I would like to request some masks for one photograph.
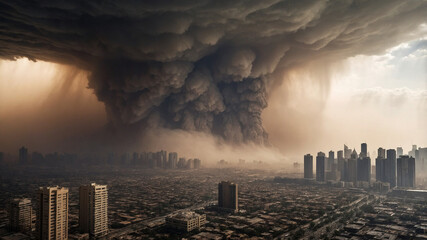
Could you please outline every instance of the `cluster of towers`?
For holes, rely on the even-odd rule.
[[[335,158],[335,154],[332,150],[327,157],[324,152],[319,152],[316,157],[316,181],[322,182],[330,180],[348,182],[355,184],[359,182],[371,182],[371,159],[369,156],[366,143],[361,143],[361,154],[357,154],[356,150],[351,150],[344,144],[344,150],[337,151],[337,158]],[[386,150],[382,148],[378,148],[378,156],[375,162],[375,169],[376,180],[379,182],[389,183],[391,188],[396,186],[401,187],[415,187],[415,159],[407,155],[403,155],[403,149],[397,148],[400,153],[398,159],[395,149]],[[313,173],[313,156],[309,154],[304,156],[304,178],[310,179],[314,178]]]
[[[69,198],[69,192],[68,188],[55,186],[53,187],[42,187],[37,190],[36,225],[36,231],[35,235],[37,239],[49,240],[54,239],[68,239],[68,226]],[[88,233],[91,238],[98,238],[104,236],[108,233],[108,191],[106,185],[100,185],[94,183],[80,186],[79,193],[79,204],[80,208],[79,215],[79,229],[81,233]],[[8,209],[9,215],[9,225],[11,230],[27,233],[31,233],[33,226],[33,213],[32,204],[30,199],[13,199],[9,205]]]
[[[127,165],[140,166],[146,168],[176,169],[197,169],[201,167],[201,160],[197,158],[191,159],[187,159],[183,157],[178,157],[178,153],[174,152],[169,152],[163,150],[156,152],[151,152],[133,153],[132,157],[130,157],[130,154],[123,154],[120,159],[121,163]],[[116,161],[115,153],[114,155],[113,153],[109,155],[108,160],[112,163]]]

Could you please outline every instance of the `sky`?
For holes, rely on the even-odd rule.
[[[243,0],[231,3],[207,1],[194,1],[151,3],[112,2],[102,5],[93,2],[57,3],[15,1],[1,4],[6,11],[0,11],[4,28],[0,32],[0,135],[0,151],[14,151],[22,145],[41,151],[125,151],[166,149],[209,160],[246,158],[250,160],[298,161],[303,154],[340,149],[346,144],[359,150],[361,142],[367,142],[371,153],[378,147],[392,148],[403,146],[406,152],[412,144],[427,146],[427,62],[427,26],[425,20],[427,5],[424,1],[403,2],[399,1],[344,1],[332,3],[328,1],[290,1],[270,0],[257,3]]]

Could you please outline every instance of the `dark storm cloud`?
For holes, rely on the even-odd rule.
[[[161,127],[201,131],[215,134],[234,142],[246,142],[267,143],[267,134],[262,125],[261,112],[267,105],[268,92],[290,68],[320,58],[337,60],[357,54],[372,54],[383,50],[410,37],[427,15],[427,1],[291,1],[273,0],[221,1],[217,0],[149,1],[15,1],[0,1],[0,57],[7,59],[25,57],[74,65],[90,71],[89,85],[101,101],[105,103],[110,120],[116,127]]]

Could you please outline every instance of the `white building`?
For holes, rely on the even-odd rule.
[[[79,201],[80,205],[79,218],[79,228],[82,233],[89,233],[90,237],[93,238],[104,236],[108,233],[108,191],[106,185],[99,185],[92,183],[93,184],[80,186],[79,191]]]
[[[183,212],[166,218],[166,224],[167,226],[178,230],[183,231],[189,232],[195,229],[198,229],[206,223],[206,215],[204,214],[199,214],[192,212]]]

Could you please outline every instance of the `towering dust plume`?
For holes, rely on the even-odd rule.
[[[88,85],[105,105],[110,122],[118,129],[142,129],[152,127],[201,131],[218,135],[231,142],[252,142],[262,144],[268,143],[267,134],[262,125],[261,112],[266,108],[269,93],[281,82],[286,72],[293,68],[321,58],[325,61],[334,61],[358,54],[372,54],[383,50],[403,40],[414,38],[420,25],[427,15],[427,1],[323,1],[313,0],[291,1],[275,0],[253,1],[188,0],[176,1],[22,1],[10,1],[0,1],[0,57],[6,59],[24,57],[73,65],[91,72]]]

